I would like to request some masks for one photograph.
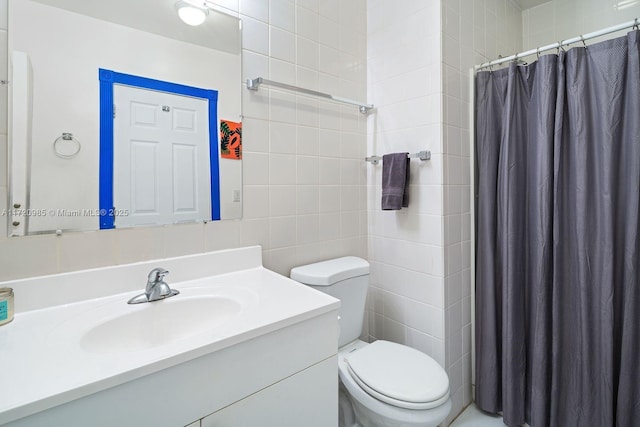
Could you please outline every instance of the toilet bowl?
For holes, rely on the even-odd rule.
[[[449,413],[451,408],[451,401],[449,395],[448,379],[446,375],[436,362],[431,359],[425,365],[433,369],[433,374],[437,377],[428,384],[432,386],[437,382],[437,386],[430,388],[426,394],[415,389],[417,395],[423,394],[424,399],[413,399],[413,402],[392,398],[393,402],[382,400],[396,390],[399,382],[403,380],[415,381],[414,385],[420,381],[419,375],[402,378],[391,378],[396,380],[389,391],[384,389],[384,383],[377,384],[378,392],[377,396],[372,395],[366,386],[362,387],[359,380],[349,368],[348,355],[355,355],[357,351],[367,348],[374,350],[370,356],[376,355],[377,349],[369,347],[377,343],[386,343],[406,348],[408,347],[384,341],[377,341],[372,344],[357,340],[340,348],[338,356],[340,383],[348,394],[358,426],[367,427],[435,427],[443,421]],[[381,364],[397,365],[397,360],[380,358]],[[340,426],[349,427],[354,426],[346,423]],[[428,356],[415,350],[423,356]],[[425,400],[417,403],[415,400]],[[416,409],[421,406],[425,409]]]
[[[341,300],[338,363],[340,382],[340,427],[435,427],[445,419],[451,408],[448,378],[443,368],[428,355],[407,346],[382,340],[376,341],[370,344],[360,340],[368,282],[369,265],[365,260],[355,257],[345,257],[298,267],[291,270],[291,278],[335,297]]]

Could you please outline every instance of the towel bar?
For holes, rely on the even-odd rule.
[[[422,161],[429,160],[431,159],[431,153],[429,150],[425,150],[417,153],[412,154],[408,154],[408,158],[418,158]],[[374,165],[376,165],[382,160],[381,156],[374,155],[374,156],[367,157],[366,156],[365,161],[369,162]]]

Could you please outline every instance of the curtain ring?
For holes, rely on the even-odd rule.
[[[537,57],[538,61],[540,58],[540,50],[539,46],[536,50]]]
[[[587,46],[584,38],[583,35],[580,35],[580,38],[584,47],[584,49],[587,49],[588,46]]]
[[[634,26],[633,27],[634,30],[640,30],[640,26],[638,25],[640,25],[639,18],[635,18],[634,22],[635,22]]]
[[[557,52],[557,56],[558,54],[559,56],[561,49],[564,53],[565,51],[562,45],[562,41],[558,41],[557,44],[558,42]]]

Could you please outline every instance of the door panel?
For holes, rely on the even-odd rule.
[[[173,183],[174,199],[173,214],[179,216],[184,214],[197,212],[198,208],[197,191],[198,178],[196,158],[197,158],[197,147],[189,145],[173,144]]]
[[[157,114],[156,113],[156,105],[150,104],[146,104],[132,101],[131,104],[131,126],[147,126],[157,128],[159,127]]]
[[[132,202],[131,209],[131,215],[141,215],[160,214],[159,199],[157,184],[157,178],[159,173],[158,166],[158,155],[159,141],[137,141],[133,140],[130,145],[131,151],[131,165],[130,174],[131,184],[130,189],[131,193],[130,198]]]
[[[197,112],[192,110],[188,110],[184,109],[174,108],[173,111],[173,129],[177,131],[188,132],[197,132]]]
[[[115,228],[133,226],[202,220],[211,219],[208,101],[203,99],[114,84],[115,117],[114,122],[114,204],[117,211],[128,211],[130,215],[115,217]]]

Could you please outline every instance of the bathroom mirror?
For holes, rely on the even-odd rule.
[[[10,217],[7,231],[10,236],[240,218],[242,213],[241,91],[241,22],[232,12],[208,8],[205,21],[199,26],[186,25],[178,16],[176,0],[8,0],[8,69],[10,82],[8,100],[8,162]],[[123,93],[132,88],[138,90],[132,95]]]

